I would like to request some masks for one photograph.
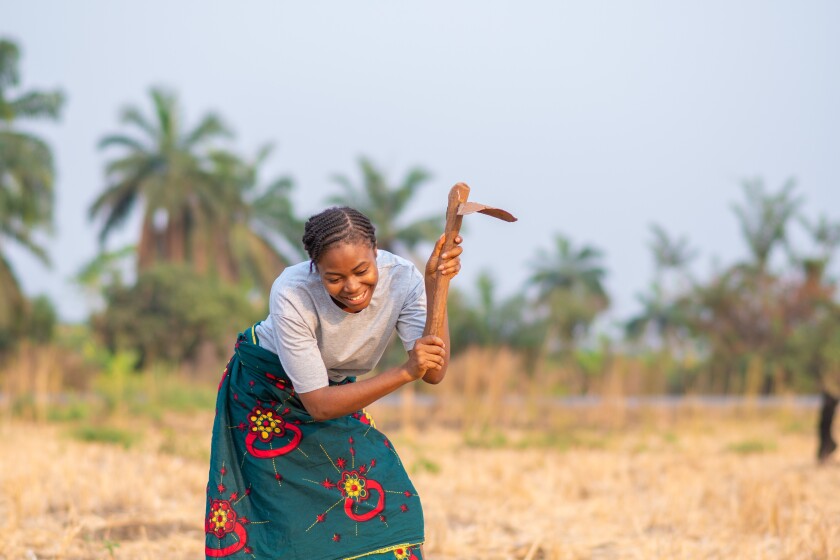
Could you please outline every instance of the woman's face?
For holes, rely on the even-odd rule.
[[[378,269],[376,263],[376,250],[365,243],[338,243],[323,253],[316,264],[319,275],[324,286],[329,294],[343,310],[352,313],[357,313],[369,305],[378,280]]]

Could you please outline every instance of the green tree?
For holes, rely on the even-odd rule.
[[[479,274],[474,289],[468,291],[453,287],[450,292],[448,312],[453,351],[461,351],[471,346],[484,347],[506,346],[519,350],[524,350],[534,347],[539,340],[534,334],[534,327],[528,316],[528,306],[523,294],[518,294],[506,299],[499,299],[496,294],[496,283],[489,271],[484,271]]]
[[[217,152],[211,155],[215,171],[214,180],[227,184],[219,190],[230,196],[226,203],[227,212],[219,217],[221,224],[217,224],[216,233],[227,232],[229,241],[219,240],[215,245],[230,251],[225,260],[233,264],[233,277],[265,298],[272,283],[287,263],[302,260],[304,255],[300,241],[303,234],[304,222],[297,217],[290,196],[293,184],[289,177],[279,177],[266,184],[261,183],[260,176],[261,168],[271,151],[271,145],[260,149],[253,161],[246,161],[229,152]]]
[[[16,320],[28,311],[28,304],[9,260],[3,249],[6,242],[14,242],[47,265],[49,261],[46,250],[36,239],[37,232],[48,232],[52,229],[54,201],[54,166],[52,153],[45,141],[18,128],[20,121],[40,119],[57,120],[65,97],[60,91],[18,90],[20,82],[19,66],[20,50],[14,42],[0,38],[0,330],[13,330]]]
[[[192,129],[185,129],[181,112],[175,94],[156,87],[150,91],[153,112],[151,118],[135,107],[124,108],[120,120],[128,131],[107,135],[100,142],[100,149],[121,148],[121,154],[106,164],[107,187],[90,208],[91,218],[103,218],[99,236],[103,243],[116,227],[122,226],[138,207],[142,206],[142,230],[137,249],[139,270],[144,270],[157,262],[190,263],[199,270],[212,265],[223,278],[233,278],[232,263],[225,261],[230,252],[224,250],[228,232],[220,231],[231,199],[236,195],[225,191],[231,184],[214,176],[214,166],[208,157],[215,142],[231,137],[229,130],[218,116],[211,114],[205,116]]]
[[[674,352],[680,339],[686,335],[687,319],[686,298],[690,293],[693,283],[687,267],[697,256],[696,250],[691,247],[685,237],[676,239],[668,234],[661,226],[651,225],[651,231],[653,238],[648,245],[654,261],[654,278],[647,293],[637,295],[637,300],[643,309],[625,323],[625,334],[632,340],[642,340],[666,353]]]
[[[606,273],[602,263],[603,255],[599,249],[586,245],[578,249],[572,243],[570,239],[562,235],[556,235],[552,253],[540,249],[532,265],[534,271],[528,281],[537,288],[535,303],[544,314],[545,330],[543,353],[558,352],[568,360],[572,359],[580,343],[584,340],[597,316],[608,308],[610,301],[603,284]],[[589,386],[586,372],[581,369],[583,390]]]
[[[811,221],[804,217],[800,217],[800,223],[809,235],[811,244],[813,248],[810,255],[804,257],[797,255],[795,251],[791,251],[791,255],[794,260],[798,262],[803,262],[810,261],[822,263],[827,265],[840,245],[840,221],[831,220],[826,215],[821,215],[818,219]]]
[[[734,204],[733,208],[739,223],[743,237],[748,246],[753,265],[761,276],[766,273],[770,258],[775,248],[788,242],[787,233],[790,221],[798,213],[803,199],[793,194],[796,184],[793,179],[789,179],[777,193],[767,193],[762,179],[756,178],[743,181],[742,187],[746,198],[744,204]]]
[[[384,174],[367,159],[362,157],[359,161],[362,177],[361,186],[356,186],[348,177],[341,175],[335,176],[335,181],[344,188],[344,194],[331,197],[327,200],[334,204],[350,206],[365,214],[376,227],[377,244],[380,248],[393,252],[402,247],[412,252],[417,245],[424,241],[435,241],[443,232],[443,218],[438,216],[426,218],[403,224],[401,219],[421,186],[429,179],[429,173],[418,167],[412,168],[398,186],[390,186]]]
[[[696,290],[692,315],[695,335],[708,347],[709,359],[708,370],[714,373],[710,389],[722,391],[771,392],[790,384],[798,366],[792,366],[789,341],[800,326],[807,322],[817,307],[809,303],[802,290],[805,282],[801,271],[811,265],[792,257],[787,268],[771,269],[769,263],[777,247],[786,247],[791,257],[795,253],[790,247],[788,232],[791,221],[797,216],[803,200],[794,194],[795,182],[788,180],[778,192],[766,192],[762,180],[756,179],[743,183],[745,201],[733,207],[745,241],[750,251],[748,259],[724,270]]]
[[[132,286],[112,285],[105,290],[106,307],[104,311],[93,316],[92,323],[95,332],[111,351],[130,350],[138,353],[138,369],[160,361],[175,363],[195,358],[204,344],[208,344],[221,356],[229,347],[235,335],[245,326],[264,316],[264,311],[251,305],[240,289],[197,272],[185,265],[159,264],[140,271],[136,284]]]

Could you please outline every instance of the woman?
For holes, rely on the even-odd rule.
[[[422,335],[426,317],[426,293],[437,270],[452,277],[460,271],[460,236],[454,249],[442,254],[443,236],[438,241],[422,275],[411,262],[377,248],[374,228],[365,216],[352,208],[330,208],[308,219],[302,241],[311,261],[286,268],[271,288],[269,318],[241,333],[220,384],[213,433],[207,506],[205,551],[208,558],[238,557],[328,560],[343,558],[422,560],[423,518],[420,500],[391,442],[375,428],[364,407],[404,385],[420,379],[433,384],[443,380],[449,358],[448,325],[442,338]],[[395,329],[408,353],[403,364],[356,383],[355,376],[374,369]]]

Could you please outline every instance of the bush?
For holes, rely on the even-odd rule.
[[[134,286],[112,286],[105,291],[106,310],[92,318],[93,330],[111,351],[134,351],[138,357],[135,367],[140,368],[162,361],[175,363],[193,359],[204,344],[209,344],[220,354],[232,345],[234,335],[265,315],[264,311],[255,309],[242,290],[179,265],[158,265],[140,273]]]

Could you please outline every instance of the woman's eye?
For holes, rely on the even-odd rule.
[[[357,274],[357,276],[362,276],[368,273],[368,269],[364,269],[366,270],[359,271],[355,274]]]

